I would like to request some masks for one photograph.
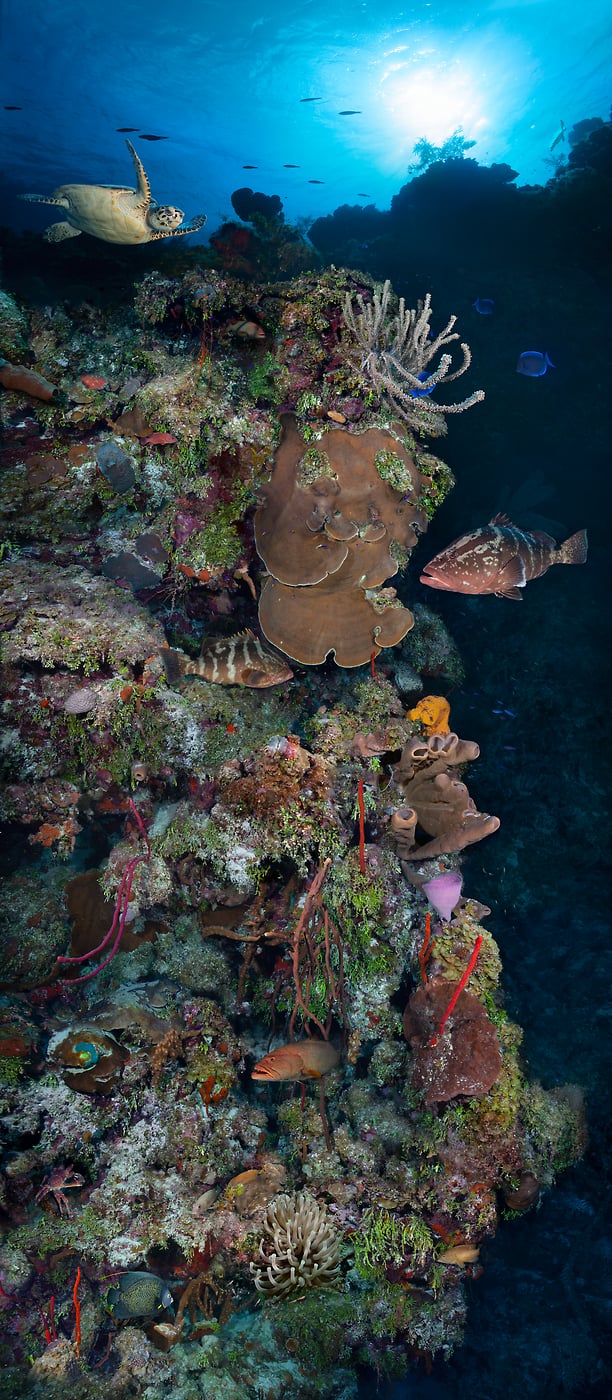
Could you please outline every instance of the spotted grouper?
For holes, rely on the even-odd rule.
[[[320,1079],[338,1066],[340,1059],[339,1054],[329,1042],[313,1038],[291,1043],[281,1046],[267,1054],[254,1067],[251,1077],[257,1081],[275,1081]]]
[[[527,532],[514,525],[505,514],[497,514],[486,526],[478,528],[458,539],[426,565],[420,581],[433,588],[471,595],[489,594],[518,600],[522,599],[522,590],[529,581],[542,575],[554,564],[579,564],[587,561],[587,532],[583,528],[560,545],[549,535],[540,531]]]

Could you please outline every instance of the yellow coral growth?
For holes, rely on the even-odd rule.
[[[450,704],[444,696],[425,696],[415,707],[407,712],[407,718],[420,723],[428,734],[449,734]]]

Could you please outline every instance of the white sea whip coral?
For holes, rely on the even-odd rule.
[[[251,1262],[250,1268],[258,1291],[269,1296],[280,1297],[308,1288],[337,1288],[340,1284],[340,1239],[325,1208],[304,1191],[296,1196],[281,1194],[270,1203],[263,1221],[264,1238],[260,1242],[257,1261]]]
[[[391,285],[388,279],[380,290],[375,288],[372,303],[366,303],[361,293],[357,297],[359,312],[354,313],[350,292],[345,296],[344,321],[357,341],[361,351],[360,370],[367,375],[376,391],[386,396],[399,415],[418,431],[427,431],[434,436],[444,430],[443,419],[445,415],[461,412],[484,398],[484,392],[479,389],[458,404],[439,404],[426,397],[438,384],[449,383],[463,374],[471,364],[471,353],[467,344],[462,342],[463,363],[451,373],[452,356],[447,353],[442,354],[438,367],[428,375],[426,367],[441,348],[458,339],[458,333],[452,330],[457,317],[452,316],[441,333],[434,338],[430,331],[431,301],[429,292],[423,301],[419,301],[416,309],[406,310],[404,298],[400,299],[398,313],[392,317],[389,312]]]

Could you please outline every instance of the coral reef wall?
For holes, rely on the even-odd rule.
[[[521,1062],[521,1030],[504,1008],[500,954],[477,890],[461,893],[465,845],[503,841],[497,817],[478,812],[462,778],[479,745],[450,729],[449,707],[423,690],[453,690],[462,661],[442,620],[422,604],[412,612],[385,583],[400,574],[454,482],[449,469],[423,442],[424,422],[399,415],[387,392],[359,369],[346,297],[374,307],[383,295],[366,276],[341,268],[249,282],[191,253],[138,281],[132,307],[69,300],[39,307],[3,300],[6,359],[15,371],[3,394],[1,601],[3,680],[3,811],[11,849],[2,905],[1,1120],[4,1142],[0,1292],[6,1396],[165,1396],[354,1396],[364,1368],[393,1379],[421,1358],[448,1357],[463,1338],[467,1279],[479,1278],[481,1249],[503,1219],[530,1211],[585,1147],[582,1095],[577,1085],[542,1087]]]

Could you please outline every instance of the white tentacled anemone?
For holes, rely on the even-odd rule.
[[[250,1266],[257,1290],[265,1295],[279,1297],[308,1288],[338,1288],[341,1283],[340,1238],[334,1227],[326,1209],[304,1191],[296,1196],[281,1194],[270,1203],[263,1221],[263,1237],[259,1245],[258,1258]]]

